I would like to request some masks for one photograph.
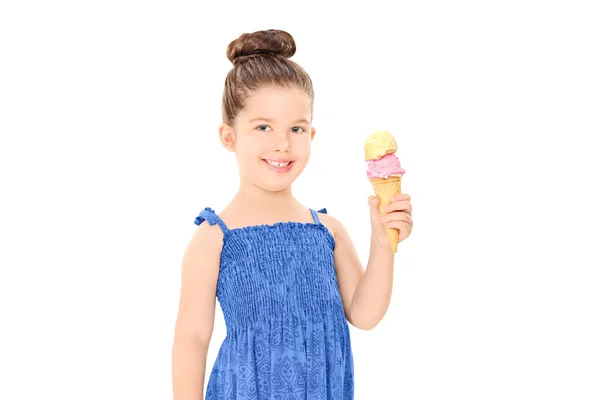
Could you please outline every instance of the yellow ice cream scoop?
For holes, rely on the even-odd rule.
[[[388,131],[377,131],[368,136],[364,144],[365,160],[376,160],[381,158],[386,155],[394,153],[397,151],[397,144],[393,136]]]

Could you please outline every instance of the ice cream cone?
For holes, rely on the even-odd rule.
[[[401,176],[391,176],[388,178],[369,178],[376,196],[379,200],[379,211],[382,216],[387,215],[384,209],[390,202],[391,197],[397,194],[401,193]],[[396,253],[399,239],[399,231],[393,228],[391,229],[385,229],[393,252]]]

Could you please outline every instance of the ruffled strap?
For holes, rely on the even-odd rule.
[[[317,213],[327,214],[327,211],[324,207],[322,210],[316,211],[312,209],[310,209],[311,212],[315,223],[317,224],[321,224]]]
[[[218,224],[224,233],[228,232],[229,230],[226,225],[222,220],[216,213],[214,210],[209,207],[204,208],[195,219],[194,223],[199,226],[202,222],[207,221],[211,225]]]

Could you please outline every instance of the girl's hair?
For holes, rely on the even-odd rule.
[[[293,37],[285,31],[272,29],[243,34],[229,44],[227,48],[227,58],[232,62],[233,67],[226,76],[223,95],[222,112],[223,122],[232,124],[240,111],[244,107],[249,96],[257,90],[265,86],[287,87],[296,87],[306,92],[311,97],[311,105],[314,98],[314,93],[311,78],[295,61],[288,60],[296,53],[296,46]]]

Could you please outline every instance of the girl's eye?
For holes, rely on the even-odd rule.
[[[294,127],[293,129],[292,127],[292,132],[295,133],[303,133],[304,131],[304,129],[300,127]]]
[[[270,127],[266,125],[261,125],[256,128],[257,129],[262,131],[266,131],[270,130]]]

